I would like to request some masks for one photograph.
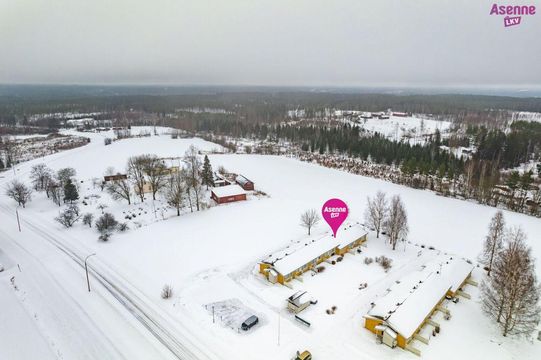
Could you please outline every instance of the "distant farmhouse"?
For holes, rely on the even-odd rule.
[[[105,175],[104,178],[104,183],[110,182],[113,181],[126,180],[127,178],[127,174],[116,174],[114,175]]]
[[[446,299],[457,301],[455,297],[460,296],[470,299],[470,295],[462,291],[466,284],[477,285],[471,278],[474,266],[465,260],[446,255],[438,258],[423,266],[422,270],[408,274],[391,286],[383,297],[377,299],[371,310],[364,316],[366,328],[376,334],[379,340],[390,347],[397,346],[410,351],[417,355],[421,354],[419,350],[413,347],[410,343],[415,340],[428,344],[429,339],[419,334],[425,325],[429,324],[439,331],[439,324],[430,318],[437,311],[441,311],[448,320],[451,316],[450,311],[442,305]]]
[[[277,253],[271,255],[261,261],[259,265],[259,272],[265,276],[269,282],[284,284],[307,271],[314,269],[317,265],[335,255],[343,255],[359,246],[366,241],[367,235],[367,231],[359,223],[343,225],[338,232],[336,239],[330,234],[318,239],[309,238],[304,241],[295,244]]]
[[[227,185],[219,187],[216,187],[211,190],[211,198],[219,204],[227,203],[246,200],[246,192],[243,188],[238,185],[234,184],[235,185]]]

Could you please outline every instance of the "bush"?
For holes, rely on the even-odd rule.
[[[94,215],[90,213],[88,213],[83,216],[83,224],[88,225],[90,227],[92,226],[93,218],[94,220]]]
[[[364,259],[364,263],[367,265],[369,265],[374,262],[373,258],[369,257],[367,257]]]
[[[106,146],[111,144],[112,143],[112,139],[110,138],[105,138],[104,141],[104,145],[106,145]]]
[[[323,266],[318,266],[316,269],[317,273],[321,273],[325,271],[325,267]]]
[[[99,240],[106,242],[110,239],[111,234],[108,232],[103,232],[105,233],[101,233],[100,237],[99,235]]]
[[[130,228],[128,227],[127,223],[120,223],[118,226],[118,231],[120,232],[124,232]]]
[[[108,213],[104,213],[101,217],[99,217],[95,224],[97,229],[101,233],[114,230],[117,226],[118,222],[112,214]]]
[[[162,290],[161,295],[162,299],[167,299],[171,298],[173,294],[173,290],[172,286],[168,285],[165,285]]]
[[[336,261],[339,262],[341,262],[343,260],[343,256],[339,256]]]
[[[392,267],[392,259],[389,258],[383,255],[381,256],[376,258],[376,262],[380,264],[386,272]]]
[[[80,218],[79,211],[77,206],[69,206],[69,207],[59,213],[59,216],[54,219],[65,227],[69,228],[73,226]]]

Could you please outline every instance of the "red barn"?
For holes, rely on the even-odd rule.
[[[238,185],[228,185],[220,187],[213,188],[211,192],[211,198],[219,204],[240,201],[246,200],[246,191]]]
[[[235,180],[237,184],[241,186],[244,190],[250,191],[254,190],[254,184],[253,182],[242,175],[238,175]]]

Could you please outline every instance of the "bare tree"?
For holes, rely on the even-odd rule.
[[[6,189],[6,195],[16,201],[20,205],[24,208],[27,202],[31,200],[32,190],[23,183],[17,180],[12,180],[8,185]]]
[[[40,191],[46,191],[48,187],[48,183],[52,180],[52,170],[47,167],[44,163],[33,165],[31,169],[30,177],[34,186],[34,189]],[[46,196],[49,196],[48,192]]]
[[[390,205],[388,211],[387,216],[384,222],[383,227],[387,233],[389,241],[394,251],[397,243],[400,238],[404,238],[407,234],[409,230],[407,220],[407,214],[399,194],[392,197]]]
[[[531,250],[525,243],[526,236],[520,228],[515,228],[506,232],[506,244],[496,255],[493,266],[493,274],[482,283],[481,290],[483,311],[496,321],[502,331],[503,336],[512,335],[524,335],[531,334],[537,327],[541,318],[541,308],[539,307],[540,289],[536,276],[535,267],[535,262],[531,254]]]
[[[71,179],[76,176],[76,171],[74,168],[68,167],[67,168],[63,168],[57,171],[57,175],[56,176],[62,187],[64,186],[69,179]]]
[[[319,215],[315,209],[310,209],[301,214],[301,226],[307,228],[308,234],[309,236],[311,233],[311,228],[317,224],[320,220],[320,216]]]
[[[143,164],[144,171],[148,177],[148,181],[151,187],[152,194],[153,196],[153,200],[156,200],[156,193],[167,185],[167,169],[163,163],[154,155],[150,155],[145,158]]]
[[[200,210],[201,194],[202,190],[200,173],[201,165],[202,165],[198,155],[198,151],[195,146],[191,145],[185,153],[183,160],[187,165],[184,173],[185,177],[185,181],[188,188],[187,190],[189,195],[195,202],[196,208],[198,212]]]
[[[110,181],[106,186],[106,190],[115,200],[119,200],[124,199],[131,205],[131,197],[132,195],[131,186],[127,179],[120,179],[118,180]]]
[[[92,223],[94,218],[94,215],[91,213],[86,213],[83,217],[83,224],[88,225],[90,227],[92,227]]]
[[[135,191],[138,196],[143,203],[144,201],[144,195],[145,179],[144,166],[146,155],[131,157],[128,159],[127,170],[129,176],[134,185]]]
[[[378,238],[383,226],[384,221],[387,213],[387,201],[384,192],[378,191],[376,195],[373,199],[367,198],[367,208],[365,212],[365,220],[369,226],[375,229],[377,237]]]
[[[79,209],[76,204],[73,204],[69,206],[64,210],[60,212],[58,217],[54,219],[65,227],[70,228],[81,218]]]
[[[52,178],[51,180],[48,184],[48,189],[47,191],[50,195],[52,200],[56,205],[61,206],[61,205],[63,201],[63,187],[59,186],[61,185],[54,180]]]
[[[503,244],[504,231],[505,223],[502,211],[497,211],[491,221],[489,225],[489,232],[485,240],[483,252],[481,257],[482,263],[486,265],[487,269],[487,275],[490,276],[492,269],[493,263],[496,255],[500,250],[502,248]]]
[[[10,137],[3,137],[2,140],[2,148],[4,151],[6,159],[6,167],[12,167],[17,163],[19,154],[19,148],[15,139]]]
[[[184,198],[186,194],[186,190],[185,188],[184,181],[180,172],[176,172],[170,179],[169,184],[165,192],[165,197],[169,205],[174,207],[177,211],[177,216],[180,216],[180,211],[184,204]]]

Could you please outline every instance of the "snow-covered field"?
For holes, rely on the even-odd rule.
[[[389,139],[398,141],[406,139],[413,144],[424,143],[426,137],[432,135],[438,130],[443,138],[449,133],[452,123],[448,121],[441,121],[428,118],[424,118],[416,116],[400,117],[391,115],[389,119],[381,119],[377,118],[361,119],[355,122],[360,128],[372,134],[377,132]]]
[[[512,119],[512,121],[526,121],[541,122],[541,113],[535,112],[531,112],[522,111],[518,112],[513,112],[511,113]]]
[[[453,253],[475,260],[481,248],[489,220],[495,212],[494,208],[454,199],[439,197],[431,193],[325,168],[283,157],[255,155],[210,155],[214,169],[221,165],[232,171],[241,173],[255,182],[256,189],[264,191],[269,197],[253,198],[248,201],[211,207],[207,210],[145,222],[142,227],[115,234],[108,243],[98,242],[96,231],[81,224],[66,230],[53,220],[59,209],[42,194],[36,194],[26,209],[19,209],[24,232],[17,233],[15,217],[7,219],[7,214],[14,214],[15,205],[2,194],[0,200],[6,211],[2,213],[6,236],[0,239],[0,249],[15,263],[25,263],[24,252],[12,250],[21,245],[30,253],[43,241],[28,230],[32,222],[51,235],[87,254],[97,253],[89,262],[104,263],[128,285],[140,291],[156,310],[165,312],[175,322],[180,323],[212,353],[222,359],[290,359],[297,350],[311,349],[315,359],[416,359],[411,353],[376,344],[373,334],[364,329],[362,316],[367,312],[370,302],[382,294],[394,281],[436,255],[438,251]],[[295,290],[307,289],[320,301],[305,312],[312,324],[309,329],[295,321],[285,310],[285,298],[295,291],[279,285],[270,285],[257,274],[255,267],[260,259],[303,236],[305,230],[298,225],[301,212],[311,208],[319,209],[328,198],[337,197],[347,202],[350,209],[350,218],[362,220],[367,197],[379,190],[401,195],[408,212],[410,232],[409,243],[394,251],[371,233],[361,255],[346,255],[344,261],[328,268],[318,276],[303,275],[304,282],[291,282]],[[426,359],[455,359],[458,352],[465,358],[535,359],[541,356],[541,342],[502,338],[492,323],[481,313],[477,288],[468,288],[474,299],[450,305],[454,318],[443,323],[442,333],[427,346],[418,346]],[[25,163],[17,167],[18,178],[25,180],[32,165],[42,161],[52,168],[75,167],[82,188],[93,178],[102,176],[108,166],[123,169],[129,156],[147,153],[170,157],[181,156],[191,143],[205,151],[220,149],[217,145],[198,139],[172,139],[166,135],[122,140],[107,146],[102,145],[105,134],[91,134],[92,142],[86,146]],[[265,320],[248,333],[240,334],[218,322],[214,323],[206,305],[226,302],[242,309],[252,309]],[[529,216],[504,211],[507,223],[524,227],[538,262],[537,273],[541,276],[541,245],[538,238],[541,233],[541,220]],[[63,340],[53,314],[49,314],[48,322],[39,324],[35,337],[47,335],[49,348],[54,343],[52,358],[74,358],[57,356],[58,350],[70,354],[68,341]],[[29,316],[24,323],[56,306],[55,294],[42,294],[45,305],[38,306],[33,284],[22,277],[21,285],[33,299],[25,309]],[[68,268],[70,272],[59,272],[61,260],[55,260],[56,275],[63,286],[79,287],[76,293],[85,291],[84,272],[79,268]],[[136,333],[131,319],[128,325],[111,326],[109,336],[119,340],[116,350],[120,353],[127,350],[131,338],[119,334],[128,327],[131,335]],[[147,333],[151,347],[138,340],[139,355],[133,348],[128,359],[148,359],[151,352],[160,353],[159,358],[168,358],[155,349],[161,345]],[[363,257],[385,255],[393,258],[393,267],[387,274],[376,264],[364,265]],[[86,298],[84,303],[103,318],[113,310],[102,304],[113,300],[101,293],[98,304]],[[14,265],[7,274],[0,274],[0,298],[6,293],[13,297],[8,276],[20,277]],[[15,315],[0,324],[0,335],[12,327],[20,329]],[[165,284],[173,285],[173,299],[162,300],[159,293]],[[53,259],[64,256],[55,249],[39,249],[42,256]],[[325,233],[327,224],[319,223],[314,233]],[[325,310],[332,306],[338,307],[334,315],[327,315]],[[13,176],[10,172],[4,174],[1,186]],[[90,277],[98,294],[100,286],[95,278]],[[360,282],[369,284],[367,289],[359,290]],[[93,358],[90,350],[79,358]],[[119,211],[125,205],[109,203]],[[473,277],[480,281],[481,273],[477,270]],[[0,359],[7,355],[0,346]],[[77,324],[78,320],[74,314],[70,320]],[[107,344],[99,348],[108,350]]]

